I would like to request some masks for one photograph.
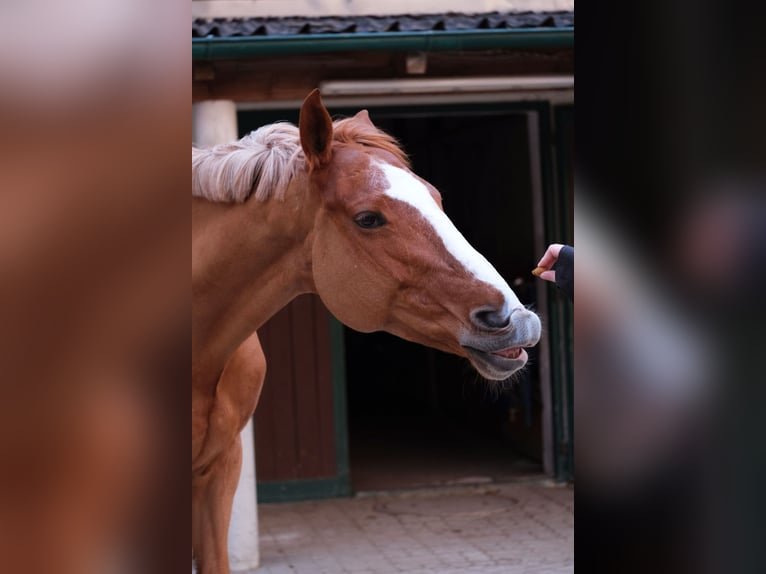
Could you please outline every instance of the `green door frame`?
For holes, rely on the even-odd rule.
[[[565,170],[566,160],[560,152],[554,161],[554,144],[560,150],[565,149],[552,135],[559,121],[559,113],[571,113],[572,106],[559,106],[554,109],[548,102],[509,102],[505,103],[489,103],[401,106],[370,106],[371,116],[431,116],[536,112],[539,124],[541,178],[544,201],[545,238],[549,242],[560,242],[562,237],[571,237],[571,217],[568,200],[569,188]],[[336,475],[328,478],[257,483],[258,502],[281,502],[347,496],[352,494],[350,479],[346,393],[346,364],[343,325],[331,317],[330,331],[336,450]],[[550,348],[558,351],[551,353],[551,383],[553,438],[554,478],[559,481],[572,480],[572,434],[573,430],[572,393],[572,347],[573,315],[569,301],[563,301],[553,286],[548,289],[549,333]],[[238,115],[241,136],[262,125],[282,120],[297,123],[299,109],[242,110]],[[352,116],[358,109],[334,108],[330,111],[334,115]],[[563,135],[556,133],[559,140]]]
[[[555,477],[557,481],[564,482],[573,480],[574,466],[573,347],[574,325],[574,306],[553,286],[548,286],[549,332],[551,347],[551,383],[554,425]],[[555,174],[551,179],[545,209],[545,234],[547,243],[566,243],[572,245],[574,236],[571,194],[571,150],[567,139],[573,135],[574,123],[574,105],[561,105],[553,108],[547,117],[554,123],[548,132],[555,135],[548,148],[555,149],[555,166],[551,165],[548,173]]]

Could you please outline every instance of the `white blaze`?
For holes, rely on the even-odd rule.
[[[462,266],[477,279],[496,288],[505,296],[506,310],[511,310],[522,306],[520,302],[506,282],[484,256],[473,248],[439,207],[426,186],[409,172],[386,163],[376,163],[378,167],[384,172],[388,185],[385,191],[386,195],[415,207],[432,227],[443,243],[445,247]]]

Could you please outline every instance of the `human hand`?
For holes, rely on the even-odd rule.
[[[554,244],[549,245],[545,253],[538,263],[538,267],[532,271],[533,274],[541,279],[555,283],[555,271],[550,269],[556,262],[563,245],[563,244],[554,243]]]

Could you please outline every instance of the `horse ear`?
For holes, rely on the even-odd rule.
[[[375,127],[370,118],[367,109],[358,112],[354,117],[354,119],[362,122],[367,124],[372,127]]]
[[[332,120],[327,110],[321,100],[319,89],[315,89],[305,98],[300,111],[299,124],[300,142],[310,168],[315,169],[327,164],[330,160],[333,131]]]

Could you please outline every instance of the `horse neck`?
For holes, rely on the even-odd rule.
[[[193,198],[192,215],[192,261],[193,335],[192,339],[193,369],[200,375],[217,378],[229,357],[245,339],[299,294],[314,290],[311,275],[311,231],[317,205],[305,191],[305,176],[299,174],[291,184],[283,200],[275,199],[259,202],[252,199],[242,204],[217,204]]]

